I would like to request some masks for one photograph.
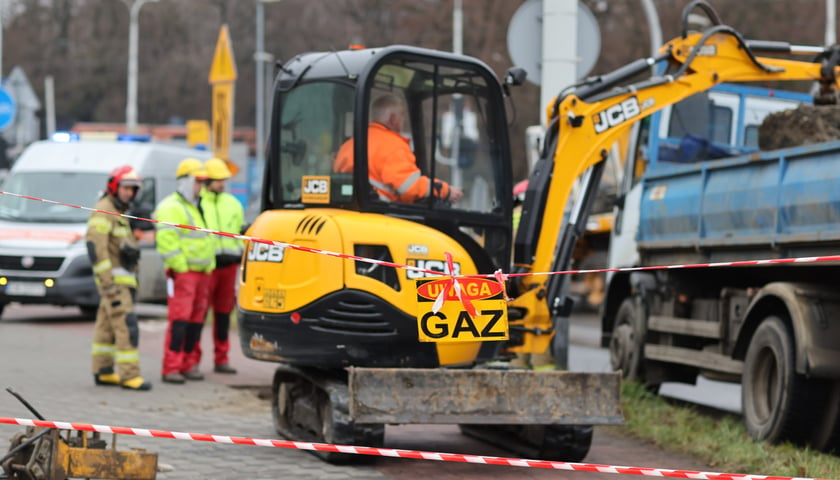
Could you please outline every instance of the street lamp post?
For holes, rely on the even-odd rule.
[[[255,77],[256,75],[256,117],[255,121],[256,139],[256,158],[258,165],[262,165],[265,160],[264,146],[265,140],[265,64],[271,62],[273,58],[272,55],[264,51],[264,3],[276,2],[281,0],[256,0],[256,50],[254,56],[256,64]]]
[[[127,79],[126,125],[128,133],[135,133],[137,126],[137,91],[138,61],[138,23],[139,11],[144,4],[151,2],[156,2],[159,0],[125,0],[130,10],[129,33],[129,45]]]

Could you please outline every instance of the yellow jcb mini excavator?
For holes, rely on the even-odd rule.
[[[279,363],[273,383],[273,418],[278,433],[299,440],[372,446],[382,445],[384,424],[449,423],[527,456],[578,461],[589,451],[593,425],[621,423],[618,377],[611,373],[540,372],[495,367],[494,361],[511,352],[542,352],[551,347],[560,369],[567,363],[569,301],[560,275],[521,276],[507,283],[508,302],[494,289],[485,297],[503,308],[482,307],[471,314],[462,302],[450,300],[435,314],[426,277],[504,272],[531,273],[565,270],[582,229],[610,146],[636,121],[664,107],[722,82],[800,79],[820,81],[826,93],[836,86],[838,50],[744,40],[736,30],[723,24],[705,2],[691,2],[685,13],[701,7],[714,25],[702,33],[686,33],[664,45],[657,56],[638,60],[561,93],[552,107],[544,151],[531,177],[516,239],[511,230],[512,176],[504,100],[509,86],[522,82],[522,72],[512,69],[501,83],[484,63],[465,56],[405,46],[301,54],[282,65],[276,78],[261,213],[247,233],[254,237],[414,267],[410,269],[310,253],[260,242],[249,242],[242,261],[238,310],[242,348],[249,357]],[[385,93],[399,96],[408,108],[404,130],[423,175],[461,187],[467,194],[455,204],[431,196],[412,204],[385,201],[371,188],[367,157],[371,102]],[[352,173],[334,171],[337,150],[350,138],[354,139]],[[762,52],[819,55],[814,63],[756,56]],[[564,217],[572,184],[584,174],[583,193]],[[643,79],[657,63],[670,66],[665,74]],[[330,452],[327,461],[347,460]]]

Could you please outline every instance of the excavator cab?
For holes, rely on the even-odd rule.
[[[261,214],[249,230],[253,236],[415,267],[410,270],[332,257],[252,242],[246,248],[239,299],[248,354],[323,368],[354,366],[395,366],[428,367],[471,364],[495,354],[499,341],[482,349],[482,340],[447,345],[418,342],[416,279],[438,274],[479,274],[509,268],[511,247],[512,178],[502,86],[489,68],[476,59],[413,47],[393,46],[385,48],[303,54],[284,64],[276,78]],[[400,136],[409,144],[420,172],[403,184],[382,185],[368,164],[369,125],[376,122],[371,105],[386,94],[397,98],[406,108]],[[422,174],[435,191],[445,184],[463,189],[464,195],[457,203],[433,192],[413,201],[396,201],[382,194],[385,189],[401,190]],[[445,260],[448,252],[454,259],[452,273]]]

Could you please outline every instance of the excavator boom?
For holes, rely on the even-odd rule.
[[[721,83],[810,80],[819,83],[822,102],[834,102],[840,71],[840,47],[795,46],[782,42],[747,41],[732,27],[719,24],[717,16],[705,2],[695,0],[685,8],[684,15],[696,8],[703,8],[715,24],[702,33],[685,33],[662,46],[657,56],[636,60],[610,73],[588,79],[568,93],[557,98],[551,107],[542,160],[538,161],[530,181],[515,246],[514,264],[527,266],[529,272],[556,272],[568,269],[575,242],[583,234],[589,206],[597,189],[601,171],[610,147],[638,121],[664,108]],[[570,303],[562,293],[561,275],[523,277],[518,290],[524,293],[511,304],[527,311],[521,327],[528,331],[551,331],[557,317],[567,317]],[[582,194],[567,218],[564,214],[575,181],[585,173]],[[807,55],[817,60],[807,61],[757,56],[758,53]],[[532,345],[528,340],[517,351],[529,351],[539,342],[534,336]],[[650,71],[663,71],[644,79],[630,82]]]

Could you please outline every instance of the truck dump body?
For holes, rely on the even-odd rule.
[[[835,254],[840,240],[840,170],[836,167],[840,161],[840,143],[836,141],[689,164],[658,163],[656,169],[646,172],[641,202],[638,241],[643,255],[665,250],[684,249],[734,249],[751,258],[733,258],[739,261],[754,258],[777,258],[794,255]],[[710,259],[720,259],[722,254],[708,253]]]

